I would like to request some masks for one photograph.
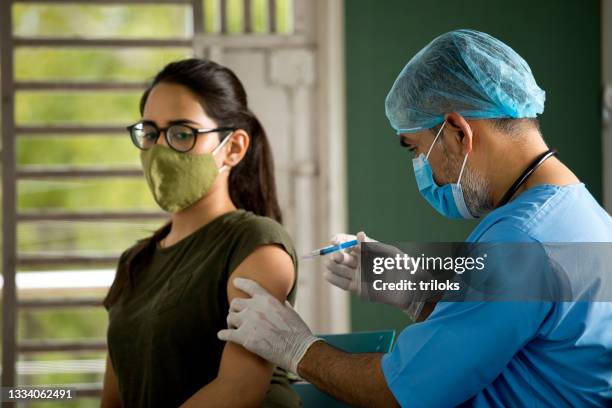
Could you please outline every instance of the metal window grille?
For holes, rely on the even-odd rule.
[[[78,178],[141,177],[140,168],[97,166],[80,167],[68,166],[16,166],[16,138],[30,136],[42,137],[54,135],[67,136],[102,134],[113,136],[124,136],[124,127],[116,126],[67,125],[17,125],[15,121],[15,93],[27,91],[119,91],[144,89],[143,82],[104,80],[46,80],[42,81],[18,80],[14,72],[15,50],[42,46],[49,49],[86,48],[105,48],[120,49],[176,47],[194,48],[194,39],[197,35],[209,33],[225,35],[262,33],[278,35],[292,34],[293,26],[292,1],[288,0],[281,5],[275,0],[1,0],[0,5],[0,34],[2,149],[2,269],[3,278],[2,297],[3,314],[2,365],[2,387],[16,386],[18,370],[28,373],[53,370],[50,365],[23,362],[17,363],[18,354],[52,351],[102,351],[107,348],[104,339],[72,341],[48,340],[30,340],[17,342],[17,311],[24,309],[100,307],[101,298],[81,298],[39,299],[19,300],[17,295],[16,274],[18,267],[29,267],[41,265],[115,265],[118,254],[73,255],[69,254],[19,254],[17,243],[17,228],[20,223],[55,221],[87,221],[148,220],[165,217],[163,213],[147,211],[121,211],[109,212],[87,211],[74,212],[60,211],[17,211],[17,180],[52,180],[60,178]],[[191,8],[191,33],[184,38],[89,38],[41,36],[19,36],[14,34],[12,18],[14,5],[24,5],[29,3],[40,5],[85,4],[92,6],[155,4],[184,5]],[[100,384],[79,385],[77,395],[84,396],[97,395],[100,391]],[[90,366],[99,369],[98,363],[65,362],[62,366],[83,370]]]

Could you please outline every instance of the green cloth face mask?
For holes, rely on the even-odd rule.
[[[192,154],[178,152],[168,147],[156,144],[147,150],[141,151],[140,156],[144,174],[153,196],[158,205],[167,212],[174,213],[182,210],[192,205],[207,193],[220,172],[224,171],[227,167],[218,168],[214,159],[215,154],[223,147],[229,139],[228,135],[211,153],[201,154]]]

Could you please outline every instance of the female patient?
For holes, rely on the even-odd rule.
[[[145,177],[157,204],[172,215],[170,221],[148,238],[139,241],[121,254],[115,279],[104,302],[109,313],[108,348],[102,407],[183,407],[299,406],[299,399],[289,386],[285,373],[234,343],[224,343],[217,339],[217,331],[225,327],[229,303],[235,297],[246,296],[230,283],[237,276],[253,278],[282,301],[295,299],[297,260],[293,244],[281,225],[281,214],[277,203],[271,151],[262,126],[249,109],[244,88],[232,71],[211,61],[189,59],[169,64],[159,73],[141,99],[140,108],[142,120],[128,128],[133,142],[139,149]]]

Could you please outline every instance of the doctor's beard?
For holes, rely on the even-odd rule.
[[[489,182],[482,174],[470,167],[469,156],[460,182],[463,191],[466,204],[471,214],[476,217],[481,217],[494,209],[491,191]],[[442,145],[445,159],[443,164],[443,168],[449,182],[456,182],[460,172],[464,157],[454,157],[448,150],[446,144],[442,140]]]

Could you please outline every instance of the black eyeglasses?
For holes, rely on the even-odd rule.
[[[189,152],[195,145],[198,134],[216,133],[214,132],[224,133],[223,138],[230,132],[234,131],[236,128],[228,127],[223,127],[211,129],[198,129],[182,124],[178,124],[172,125],[166,128],[158,128],[156,124],[152,122],[142,121],[127,127],[132,141],[136,147],[142,150],[148,150],[156,143],[162,131],[164,133],[166,142],[168,146],[177,151],[182,152]]]

